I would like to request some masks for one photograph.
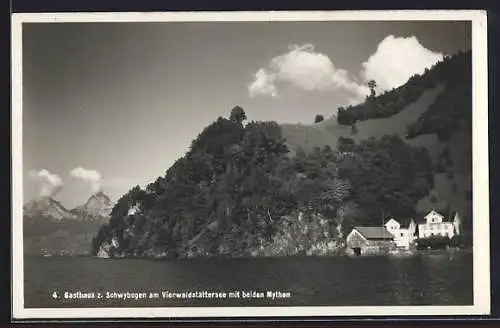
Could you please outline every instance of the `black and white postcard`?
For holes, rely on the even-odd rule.
[[[490,276],[486,13],[479,11],[434,11],[69,13],[13,14],[12,23],[13,318],[128,318],[358,316],[485,315],[490,313]]]

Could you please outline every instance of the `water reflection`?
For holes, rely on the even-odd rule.
[[[235,259],[201,259],[170,261],[130,259],[105,260],[90,258],[26,258],[25,263],[25,303],[27,307],[84,306],[241,306],[268,305],[272,306],[295,305],[352,306],[387,305],[463,305],[472,304],[472,253],[462,253],[454,254],[452,260],[447,253],[428,254],[409,257],[361,257],[353,258],[343,257],[321,258],[309,257],[297,258]],[[245,298],[218,300],[189,299],[185,300],[165,299],[140,301],[106,300],[95,301],[55,300],[49,296],[55,291],[61,292],[78,290],[96,292],[114,291],[159,292],[168,290],[172,292],[193,291],[223,291],[228,293],[232,291],[290,291],[292,298],[278,300]]]

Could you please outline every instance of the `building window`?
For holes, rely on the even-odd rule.
[[[400,233],[400,236],[403,237],[403,233]]]

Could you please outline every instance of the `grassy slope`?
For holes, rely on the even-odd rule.
[[[358,141],[373,137],[378,138],[388,134],[397,134],[405,138],[407,124],[415,122],[420,115],[426,111],[440,93],[445,90],[445,86],[441,85],[432,89],[426,90],[422,96],[415,102],[409,105],[399,113],[388,118],[368,120],[356,123],[358,132],[353,135],[351,127],[338,124],[336,118],[332,117],[314,125],[292,124],[282,124],[283,134],[291,150],[292,156],[299,146],[307,152],[318,146],[328,145],[334,149],[336,149],[339,136],[350,137]],[[439,141],[436,135],[423,135],[406,141],[411,145],[424,147],[428,149],[435,163],[444,146],[448,144],[450,148],[454,166],[448,170],[453,171],[454,177],[450,180],[446,174],[435,174],[435,187],[431,194],[437,196],[438,202],[433,204],[428,196],[418,202],[417,211],[426,211],[437,208],[442,208],[449,204],[463,216],[471,216],[471,206],[470,201],[466,201],[465,196],[466,191],[471,189],[472,184],[471,177],[472,139],[470,133],[467,129],[462,129],[453,133],[450,141],[446,142]],[[453,184],[456,184],[456,193],[453,192]]]

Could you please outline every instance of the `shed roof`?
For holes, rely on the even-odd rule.
[[[367,239],[370,240],[393,240],[394,238],[393,234],[390,232],[384,227],[355,227],[356,230]]]

